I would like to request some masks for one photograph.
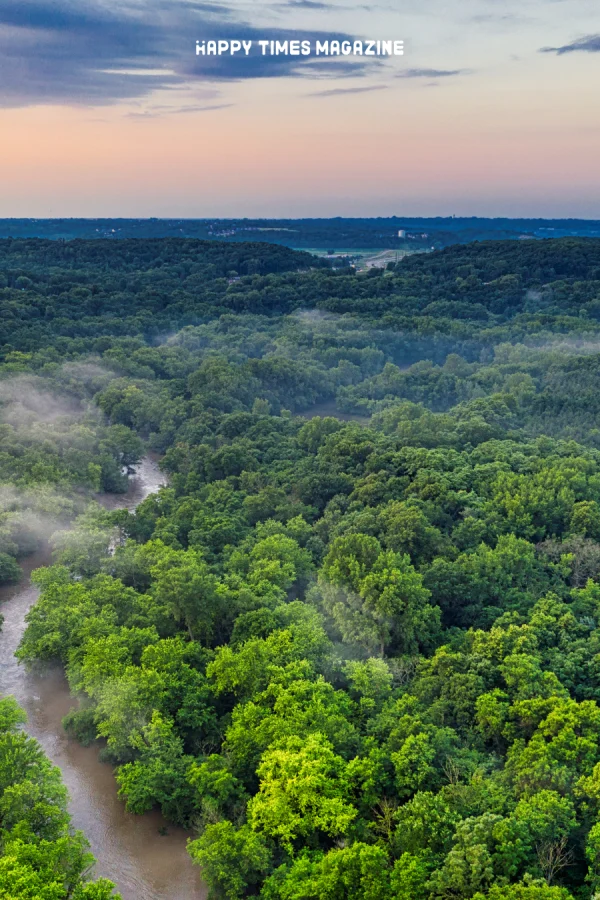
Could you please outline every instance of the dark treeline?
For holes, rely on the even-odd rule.
[[[559,220],[462,217],[394,217],[354,218],[347,217],[295,219],[5,219],[0,219],[0,238],[47,238],[57,240],[89,239],[166,238],[189,238],[234,243],[258,239],[295,248],[351,250],[356,249],[409,247],[428,249],[473,241],[574,236],[587,237],[600,237],[600,222],[592,220],[563,219]],[[404,238],[397,236],[400,230],[407,232]]]
[[[600,430],[600,240],[481,243],[407,259],[383,272],[332,271],[282,248],[170,241],[56,244],[36,241],[0,245],[0,275],[8,317],[2,372],[4,490],[59,491],[85,500],[140,457],[142,443],[160,452],[169,484],[130,513],[85,508],[72,531],[54,536],[55,565],[34,575],[42,596],[30,615],[19,655],[25,663],[61,662],[80,705],[64,722],[68,732],[86,744],[102,738],[102,756],[114,765],[121,797],[133,813],[155,808],[191,831],[190,850],[215,898],[279,900],[592,900],[600,887]],[[52,467],[44,469],[35,432],[45,403],[16,405],[24,383],[76,408],[66,432],[62,408],[42,425]],[[43,839],[31,828],[22,840],[33,848]],[[4,528],[15,527],[6,502]],[[24,551],[6,546],[10,560]],[[340,421],[341,411],[362,421]]]

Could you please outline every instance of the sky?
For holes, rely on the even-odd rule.
[[[225,0],[0,0],[0,217],[246,217],[472,215],[600,218],[600,2],[591,0]],[[402,57],[261,57],[257,40],[321,40],[404,40]],[[196,40],[253,40],[251,55],[196,56]]]

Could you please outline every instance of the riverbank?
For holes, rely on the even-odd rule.
[[[98,746],[84,747],[67,736],[62,727],[62,719],[75,704],[62,670],[57,668],[43,673],[28,673],[14,656],[25,628],[25,615],[38,598],[38,589],[29,581],[33,569],[52,563],[50,549],[47,544],[21,562],[25,574],[19,584],[0,588],[0,607],[5,619],[0,638],[0,695],[12,694],[29,715],[26,729],[40,744],[47,755],[59,768],[70,795],[69,809],[75,827],[85,833],[97,862],[95,874],[112,879],[125,900],[204,900],[206,893],[199,871],[193,864],[186,850],[187,832],[169,825],[157,812],[138,816],[126,812],[124,803],[118,799],[116,783],[110,766],[98,760]],[[128,493],[121,495],[104,495],[96,499],[111,509],[133,509],[165,482],[156,458],[149,456],[144,458],[131,478]]]

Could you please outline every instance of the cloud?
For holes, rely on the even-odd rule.
[[[0,0],[0,103],[5,106],[18,106],[52,102],[97,103],[120,100],[143,95],[156,88],[174,85],[179,79],[169,70],[158,76],[151,71],[164,66],[166,43],[159,27],[151,15],[147,19],[139,15],[139,8],[112,8],[94,3],[76,5],[72,0]],[[111,71],[125,68],[138,70],[134,74]]]
[[[131,112],[126,114],[126,118],[142,120],[159,118],[168,116],[213,111],[232,107],[235,104],[229,103],[220,103],[222,104],[204,105],[194,105],[178,107],[169,107],[151,108],[142,112]]]
[[[143,97],[159,89],[170,89],[198,81],[224,82],[244,79],[292,76],[333,77],[362,73],[373,68],[366,63],[339,59],[281,56],[262,56],[256,42],[261,39],[298,40],[353,39],[350,35],[280,28],[262,29],[236,19],[231,9],[221,4],[196,0],[111,0],[6,0],[0,0],[0,107],[55,103],[99,105]],[[253,40],[253,51],[248,58],[225,56],[195,56],[195,40],[234,39]],[[298,4],[316,3],[316,0],[293,0]]]
[[[360,10],[370,12],[376,9],[388,11],[395,11],[393,7],[385,6],[379,6],[371,4],[347,5],[334,4],[317,0],[282,0],[282,2],[275,3],[272,8],[288,12],[296,10],[307,10],[311,11],[326,10],[334,11],[338,13],[344,11],[355,11]]]
[[[351,94],[358,94],[387,89],[388,85],[374,85],[372,86],[358,87],[342,88],[338,88],[315,92],[310,93],[306,96],[315,97],[327,97]]]
[[[289,0],[285,5],[287,8],[317,10],[327,9],[331,8],[331,4],[323,2],[319,2],[319,0]]]
[[[301,72],[295,73],[314,79],[329,79],[333,77],[337,79],[361,76],[372,73],[384,64],[380,58],[373,58],[366,62],[361,60],[338,57],[326,57],[316,58],[312,57],[306,59]]]
[[[254,41],[250,56],[198,56],[186,57],[183,71],[188,75],[219,81],[233,81],[245,78],[258,78],[300,76],[311,77],[347,77],[366,73],[379,63],[379,59],[368,60],[321,56],[263,55],[257,41],[265,39],[282,42],[295,40],[300,42],[308,40],[313,48],[318,40],[354,41],[354,36],[343,33],[297,30],[281,28],[260,29],[244,24],[222,23],[215,27],[205,25],[201,39],[230,39],[237,38]]]
[[[528,24],[535,23],[537,20],[533,17],[514,12],[508,13],[491,12],[493,13],[478,14],[468,17],[467,21],[472,24],[479,25],[490,25],[494,27],[501,25],[514,26],[518,24]]]
[[[592,52],[590,53],[600,52],[600,34],[594,34],[585,36],[565,45],[558,47],[544,47],[539,50],[543,53],[554,53],[557,55],[562,55],[575,52]]]
[[[323,0],[282,0],[273,5],[279,9],[292,10],[307,10],[311,11],[324,10],[328,10],[336,12],[362,10],[370,11],[376,7],[369,5],[347,5],[333,4],[329,2],[323,2]],[[389,9],[389,7],[381,7],[379,8]]]
[[[434,79],[439,78],[452,77],[464,74],[468,74],[468,70],[463,69],[451,70],[446,70],[427,68],[414,68],[403,70],[397,73],[396,78],[415,79],[423,78]]]

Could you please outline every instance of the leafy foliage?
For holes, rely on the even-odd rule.
[[[594,416],[599,403],[600,242],[570,240],[466,245],[404,261],[383,274],[323,269],[288,250],[182,241],[49,244],[15,242],[2,248],[7,302],[18,326],[7,333],[3,379],[43,377],[55,392],[68,389],[89,416],[86,451],[60,470],[66,451],[51,448],[52,478],[24,438],[13,441],[0,461],[7,478],[42,495],[49,485],[84,487],[90,463],[98,487],[111,487],[103,461],[133,465],[142,439],[159,452],[170,483],[130,512],[89,510],[79,518],[77,534],[55,538],[57,564],[34,575],[42,596],[29,614],[19,656],[24,662],[59,660],[83,703],[65,724],[86,742],[102,737],[127,808],[138,813],[154,807],[194,832],[189,847],[216,899],[259,895],[266,900],[451,900],[590,900],[600,888],[600,643],[600,444]],[[18,557],[15,524],[8,518],[2,533],[9,559]]]

